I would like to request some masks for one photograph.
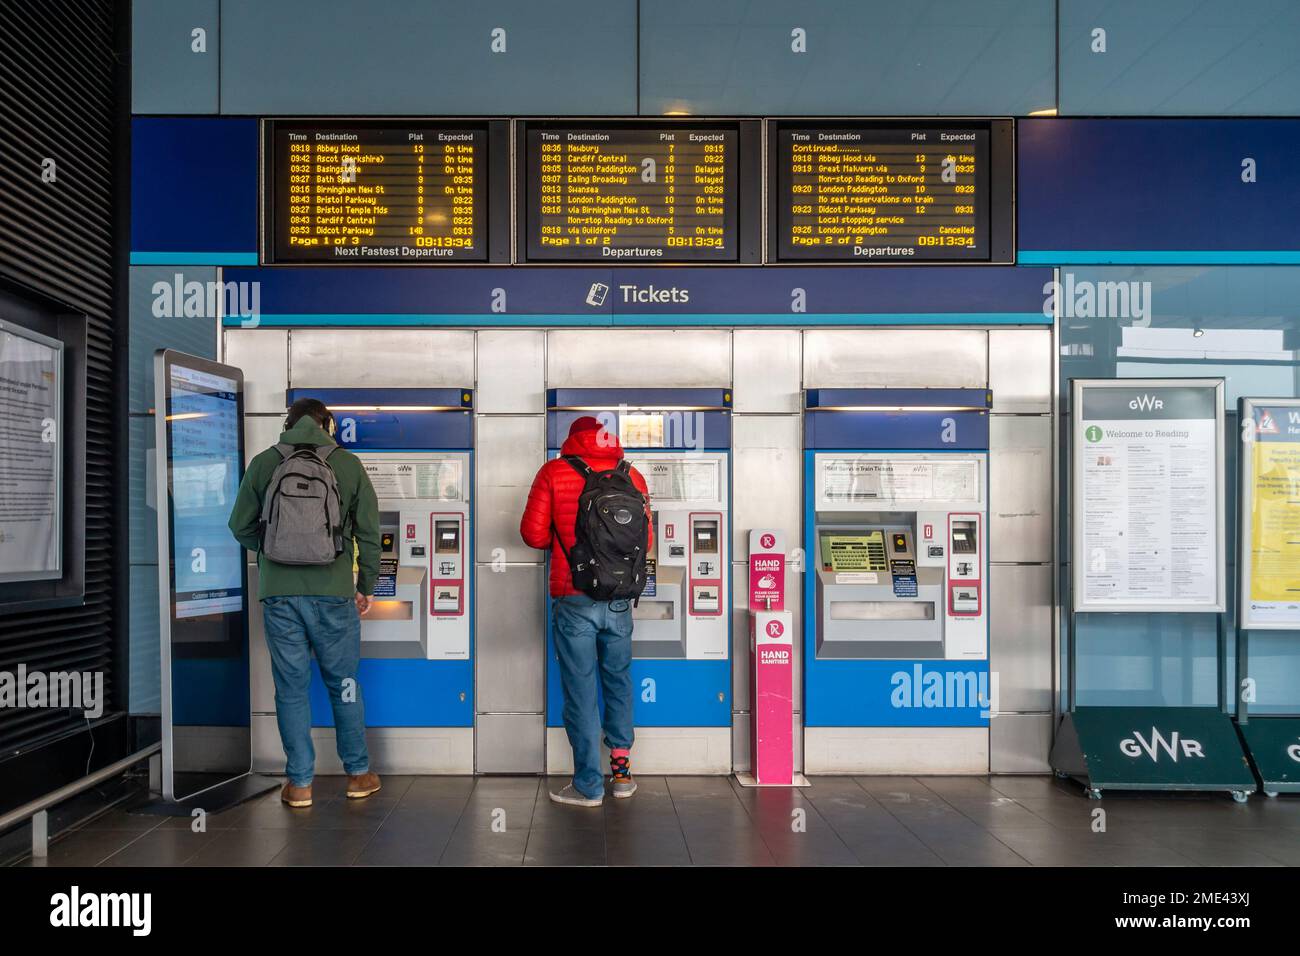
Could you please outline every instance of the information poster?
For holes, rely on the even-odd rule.
[[[636,458],[629,456],[628,461],[645,479],[651,501],[656,507],[663,503],[673,502],[692,503],[713,503],[721,500],[720,465],[716,460],[689,460],[654,458]]]
[[[1075,611],[1213,612],[1225,609],[1222,380],[1135,379],[1131,380],[1075,380],[1073,394],[1073,590]]]
[[[1239,603],[1241,627],[1248,629],[1300,629],[1300,399],[1243,399],[1241,414],[1243,444],[1241,452],[1241,574]]]
[[[62,469],[61,438],[62,345],[57,341],[0,321],[0,581],[55,579],[61,577],[61,487]]]
[[[967,502],[979,499],[979,463],[973,459],[942,461],[911,456],[897,459],[855,456],[823,458],[818,469],[818,508],[829,508],[845,503],[941,502]]]
[[[460,459],[440,459],[431,461],[366,460],[364,466],[378,497],[384,499],[419,499],[443,501],[462,501],[463,476]]]

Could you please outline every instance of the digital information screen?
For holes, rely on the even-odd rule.
[[[906,262],[911,261],[991,261],[991,172],[990,123],[978,124],[845,124],[841,125],[775,124],[773,158],[776,187],[771,194],[770,255],[778,261]]]
[[[242,474],[242,456],[239,381],[203,370],[171,363],[168,367],[168,457],[170,480],[173,615],[177,620],[240,612],[243,608],[243,553],[227,525]]]
[[[486,260],[487,128],[483,125],[415,125],[397,122],[366,122],[329,124],[268,121],[266,138],[267,261],[279,263],[419,263]]]
[[[705,262],[738,260],[737,216],[739,132],[736,126],[646,124],[602,127],[532,126],[525,131],[526,259],[537,261],[558,261]]]

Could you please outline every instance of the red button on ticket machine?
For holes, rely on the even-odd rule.
[[[436,616],[458,616],[464,613],[463,588],[465,568],[464,553],[463,515],[458,513],[432,513],[431,518],[432,527],[431,534],[432,544],[430,557],[431,613]]]

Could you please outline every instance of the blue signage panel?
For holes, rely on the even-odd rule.
[[[1163,264],[1300,263],[1300,233],[1293,225],[1300,217],[1300,190],[1293,161],[1300,147],[1300,120],[1065,119],[1026,119],[1018,122],[1018,261],[1021,265],[1091,263]]]
[[[131,264],[174,264],[245,265],[257,263],[258,131],[256,119],[236,118],[135,118],[131,124]]]
[[[980,411],[823,411],[806,411],[804,418],[804,448],[809,449],[909,450],[965,451],[988,449],[988,413]]]

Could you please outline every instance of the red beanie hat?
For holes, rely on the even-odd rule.
[[[582,432],[600,430],[603,426],[600,421],[596,418],[592,416],[583,416],[574,420],[570,427],[568,435],[572,437]]]

